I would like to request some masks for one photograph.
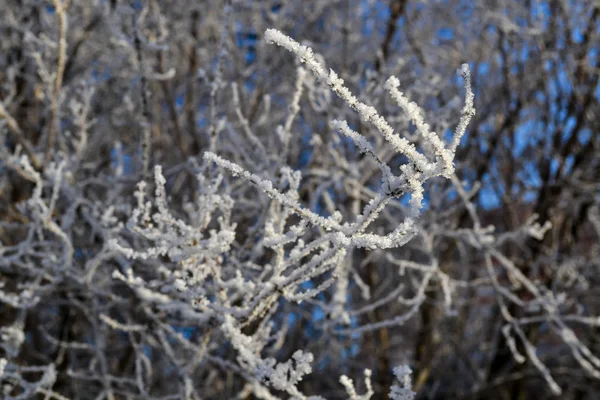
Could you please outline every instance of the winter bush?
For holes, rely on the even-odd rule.
[[[524,398],[535,393],[576,399],[593,398],[599,391],[597,274],[600,258],[599,160],[592,149],[599,149],[597,77],[598,6],[583,1],[570,4],[505,2],[477,6],[467,2],[391,1],[190,2],[158,1],[141,2],[2,0],[0,15],[4,37],[0,50],[0,186],[0,389],[5,399],[266,399],[491,398]],[[569,31],[588,8],[594,10],[585,28]],[[551,50],[572,33],[573,47]],[[533,71],[535,61],[545,61],[544,71]]]

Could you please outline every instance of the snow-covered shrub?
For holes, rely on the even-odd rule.
[[[450,34],[443,28],[449,13],[436,2],[369,1],[203,2],[184,7],[173,2],[21,1],[0,3],[0,20],[8,33],[0,45],[0,274],[0,389],[5,399],[209,399],[214,398],[389,399],[484,397],[501,385],[506,396],[542,390],[579,398],[593,392],[600,374],[597,341],[596,277],[600,223],[594,159],[584,145],[584,134],[524,145],[540,163],[510,160],[521,149],[519,133],[537,113],[538,88],[512,99],[511,95],[541,83],[509,83],[512,60],[506,49],[517,34],[530,41],[549,34],[541,11],[525,30],[522,8],[493,5],[482,20],[502,31],[498,53],[490,51],[477,24],[456,23]],[[578,88],[566,109],[582,118],[567,121],[568,131],[592,129],[589,92]],[[463,59],[444,47],[443,39],[458,34],[481,46]],[[518,183],[534,168],[546,174],[533,205],[525,192],[535,179]],[[489,211],[483,195],[498,185],[503,205]],[[481,88],[496,83],[495,60],[507,84],[496,87],[500,101]],[[569,389],[568,373],[585,372],[577,390]],[[570,57],[583,65],[585,46]],[[593,29],[582,35],[581,44],[598,34]],[[585,80],[588,72],[575,69],[577,79]],[[501,144],[503,157],[489,155]],[[586,14],[573,4],[573,16]],[[419,36],[409,26],[419,21]],[[489,58],[486,71],[479,56]]]

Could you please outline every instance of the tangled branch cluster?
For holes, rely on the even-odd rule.
[[[587,375],[600,380],[600,360],[577,326],[597,330],[600,320],[558,286],[525,269],[514,248],[544,241],[554,224],[533,214],[508,231],[484,222],[474,200],[481,185],[459,179],[460,145],[476,115],[469,64],[458,69],[466,95],[462,109],[453,99],[433,110],[418,105],[393,72],[403,68],[399,64],[374,75],[330,70],[325,57],[276,29],[266,29],[263,40],[251,44],[261,50],[260,68],[284,67],[287,81],[268,86],[254,81],[261,71],[253,65],[244,69],[232,46],[232,33],[217,26],[233,21],[232,16],[261,15],[273,26],[287,27],[277,19],[285,12],[273,7],[255,14],[236,3],[211,16],[210,41],[218,51],[207,68],[200,68],[204,47],[188,51],[191,73],[183,76],[167,65],[168,36],[177,34],[158,5],[106,8],[92,19],[83,5],[57,1],[41,22],[59,21],[52,35],[27,32],[23,43],[41,84],[36,87],[46,126],[36,141],[27,135],[35,127],[17,114],[22,71],[8,70],[0,104],[2,191],[22,193],[0,210],[0,314],[0,390],[3,398],[188,399],[220,398],[303,399],[346,398],[361,400],[380,398],[413,400],[430,375],[416,327],[419,323],[432,331],[430,345],[444,340],[442,328],[457,319],[469,322],[498,310],[495,341],[501,335],[514,363],[531,365],[554,395],[564,391],[531,326],[544,326]],[[92,71],[93,79],[70,81],[75,57],[103,58],[76,50],[101,25],[119,59],[111,59],[110,71]],[[487,381],[492,361],[468,361],[472,385],[459,390],[477,392]],[[569,288],[587,283],[572,259],[559,267]],[[76,17],[89,22],[71,40],[69,20]],[[597,203],[586,215],[600,236]],[[356,364],[362,357],[379,351],[370,342],[390,353]],[[296,63],[271,47],[262,47],[271,42],[293,54]],[[428,325],[435,308],[445,312],[438,325]],[[404,337],[389,332],[403,332],[418,343],[414,355]],[[462,213],[463,226],[444,223],[455,213]],[[186,86],[203,84],[202,101]],[[182,46],[199,37],[195,23]],[[118,107],[102,99],[124,94]],[[472,300],[485,299],[492,304],[469,308]],[[546,253],[531,269],[554,257]],[[14,14],[3,17],[15,30]],[[115,129],[124,135],[108,136]]]

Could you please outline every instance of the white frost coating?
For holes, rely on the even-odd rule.
[[[238,361],[254,372],[260,381],[278,390],[284,391],[295,398],[304,400],[309,398],[298,390],[297,386],[304,376],[313,372],[310,363],[315,359],[311,353],[306,353],[301,350],[297,350],[292,356],[292,358],[284,363],[279,363],[273,358],[262,359],[260,356],[261,344],[255,341],[253,337],[244,335],[239,329],[231,316],[226,316],[221,329],[239,354]]]
[[[0,328],[0,345],[4,350],[9,357],[16,357],[19,353],[21,346],[25,340],[25,334],[23,331],[23,326],[18,325],[8,326]]]
[[[396,384],[392,386],[390,391],[389,396],[391,400],[412,400],[416,397],[416,393],[412,391],[412,387],[411,378],[412,371],[409,366],[403,365],[394,368],[393,371],[400,385]]]
[[[460,143],[461,138],[462,138],[471,119],[475,115],[474,100],[474,94],[471,85],[471,78],[469,66],[466,63],[461,65],[461,76],[462,76],[466,92],[465,97],[465,104],[462,110],[462,115],[456,130],[449,150],[455,153]]]
[[[384,86],[398,105],[407,115],[414,124],[418,132],[430,144],[434,151],[436,156],[441,161],[441,168],[445,176],[448,177],[454,172],[453,161],[453,156],[452,152],[446,149],[444,144],[436,133],[431,131],[430,126],[424,122],[421,108],[414,102],[410,102],[404,94],[398,90],[400,82],[396,77],[392,76],[387,81]]]
[[[396,151],[403,154],[422,171],[430,171],[433,167],[424,156],[417,151],[414,145],[410,143],[404,138],[399,137],[385,119],[379,115],[375,108],[359,101],[344,84],[344,81],[332,70],[327,71],[320,63],[315,60],[313,50],[306,46],[300,44],[278,30],[272,29],[266,29],[265,36],[266,40],[281,46],[294,53],[299,59],[303,63],[315,74],[317,78],[325,82],[330,86],[331,90],[349,105],[353,109],[357,111],[363,120],[371,122],[390,143]]]
[[[382,173],[384,182],[389,184],[395,177],[388,165],[382,162],[376,154],[375,151],[370,143],[364,136],[353,130],[349,127],[346,121],[333,120],[331,124],[333,128],[338,130],[351,139],[359,149],[363,153],[369,154],[377,163]]]
[[[359,395],[357,393],[353,382],[350,378],[345,375],[342,375],[339,380],[344,387],[347,393],[350,400],[370,400],[374,393],[372,386],[371,379],[372,373],[370,369],[364,369],[365,380],[365,384],[367,391],[365,394]]]
[[[239,176],[251,182],[264,191],[266,194],[294,210],[294,212],[307,220],[313,225],[320,226],[327,230],[334,230],[339,231],[343,229],[336,221],[331,218],[324,218],[301,206],[296,199],[291,198],[272,187],[272,183],[246,171],[241,166],[226,160],[211,152],[206,152],[203,157],[206,160],[214,162],[221,167],[227,169],[235,176]]]

